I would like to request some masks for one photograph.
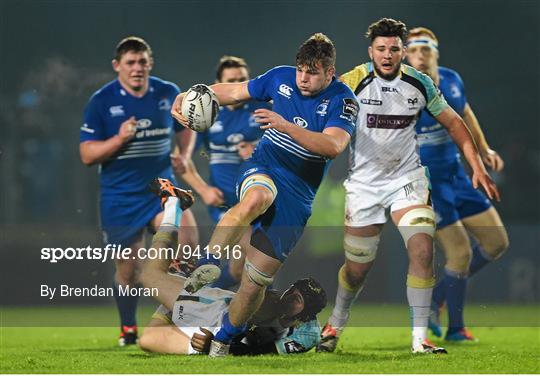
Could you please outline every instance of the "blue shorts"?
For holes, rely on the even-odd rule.
[[[311,214],[311,202],[299,199],[296,193],[291,191],[284,183],[287,179],[286,174],[280,173],[279,169],[271,168],[260,160],[256,160],[252,158],[243,163],[240,169],[237,181],[237,195],[239,198],[239,189],[245,179],[254,174],[264,174],[270,176],[274,183],[277,189],[277,194],[273,203],[269,209],[252,223],[253,229],[253,234],[251,240],[251,244],[264,253],[282,262],[284,262],[300,238]]]
[[[458,159],[450,164],[440,165],[428,165],[432,189],[432,200],[434,209],[436,213],[437,226],[439,230],[462,219],[482,212],[490,208],[491,204],[489,200],[481,191],[474,189],[471,181]]]
[[[160,200],[155,194],[149,192],[147,193],[133,194],[122,197],[102,197],[100,201],[100,212],[101,226],[103,233],[105,244],[119,244],[126,248],[133,244],[156,215],[162,211]]]

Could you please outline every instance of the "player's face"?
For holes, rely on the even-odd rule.
[[[416,69],[422,72],[427,74],[433,70],[438,64],[437,60],[438,56],[437,52],[430,47],[426,45],[416,45],[408,47],[407,52],[407,59],[410,64]]]
[[[405,57],[405,49],[402,41],[400,37],[376,37],[372,43],[368,50],[369,55],[374,65],[374,68],[377,74],[384,79],[391,80],[395,78],[399,72],[403,58]]]
[[[222,71],[220,83],[235,83],[244,82],[249,80],[249,73],[245,67],[232,67],[230,68],[226,68]],[[228,106],[232,108],[237,108],[242,107],[245,103],[237,103],[239,104]]]
[[[304,308],[304,299],[302,295],[298,289],[293,287],[286,291],[280,299],[281,307],[281,314],[287,317],[291,318],[298,314],[302,312]]]
[[[118,74],[118,78],[124,87],[135,92],[141,91],[147,88],[149,77],[153,62],[147,51],[142,52],[128,51],[121,56],[120,60],[113,60],[113,68]]]
[[[314,96],[326,88],[331,82],[336,68],[332,66],[325,70],[320,62],[313,68],[306,66],[297,66],[296,73],[296,84],[298,88],[303,96]]]

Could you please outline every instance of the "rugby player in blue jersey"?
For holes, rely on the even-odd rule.
[[[80,134],[80,157],[85,165],[99,164],[101,190],[100,195],[100,217],[105,243],[130,247],[133,251],[134,259],[116,259],[115,287],[137,284],[140,260],[135,258],[137,250],[142,247],[145,227],[153,231],[161,224],[162,210],[154,195],[147,188],[148,182],[159,176],[172,179],[171,158],[174,158],[177,170],[183,172],[182,162],[189,159],[194,145],[194,133],[177,124],[170,115],[170,109],[180,89],[174,84],[149,75],[153,65],[152,50],[145,40],[137,37],[128,37],[118,43],[112,65],[118,77],[93,94],[84,112],[84,122]],[[137,296],[121,296],[117,294],[116,298],[121,321],[120,345],[135,344],[137,339],[136,312]],[[188,210],[183,217],[184,228],[180,235],[182,243],[195,244],[198,240],[193,216]],[[182,155],[171,157],[171,139],[173,132]]]
[[[449,321],[445,339],[455,341],[474,341],[475,339],[465,327],[463,316],[467,279],[491,261],[499,258],[508,247],[509,241],[505,228],[496,210],[484,194],[473,187],[461,164],[458,148],[445,129],[433,117],[423,110],[416,125],[422,164],[429,168],[432,191],[432,199],[437,221],[436,239],[443,249],[446,257],[445,274],[435,287],[433,292],[430,328],[438,338],[442,335],[439,320],[439,310],[446,301]],[[407,59],[413,67],[430,76],[440,89],[449,105],[462,117],[470,130],[485,164],[497,172],[503,169],[504,163],[501,157],[489,147],[478,121],[467,100],[461,78],[456,71],[438,65],[438,39],[432,31],[423,27],[411,29],[407,42]],[[476,240],[471,247],[469,234]]]
[[[341,333],[349,318],[351,305],[361,291],[376,257],[383,227],[390,216],[400,232],[409,257],[406,284],[407,299],[410,307],[411,324],[411,349],[413,353],[446,353],[445,349],[432,345],[427,337],[431,298],[435,280],[433,266],[433,238],[435,231],[435,216],[430,201],[430,182],[418,155],[415,125],[420,111],[426,109],[447,129],[450,135],[463,151],[473,170],[473,180],[476,186],[481,186],[491,198],[499,199],[497,188],[487,173],[472,138],[460,116],[448,105],[431,79],[426,75],[402,63],[406,50],[405,46],[407,31],[405,23],[393,19],[383,18],[369,26],[366,36],[370,41],[368,52],[371,61],[357,66],[340,77],[353,91],[360,105],[357,126],[351,142],[351,152],[349,174],[344,184],[346,190],[344,247],[345,253],[345,262],[338,274],[338,291],[333,312],[323,330],[319,351],[334,351]]]
[[[256,121],[253,112],[259,108],[272,108],[267,102],[248,101],[226,106],[222,106],[215,122],[209,130],[198,134],[196,148],[204,146],[208,153],[210,166],[210,185],[201,178],[192,162],[188,162],[186,172],[182,177],[201,197],[208,208],[209,213],[213,221],[217,223],[228,209],[238,202],[235,190],[236,181],[241,163],[250,157],[256,144],[261,138],[264,132]],[[243,82],[249,80],[249,68],[244,59],[233,56],[223,56],[220,60],[216,70],[216,78],[218,83],[226,83]],[[243,258],[237,259],[230,259],[228,265],[223,267],[219,280],[214,283],[214,287],[229,288],[239,283],[242,274]],[[249,242],[250,231],[246,231],[241,243]]]
[[[240,287],[223,319],[222,326],[212,342],[209,356],[222,356],[228,354],[230,341],[237,335],[245,331],[245,324],[262,302],[266,286],[271,284],[275,275],[299,239],[311,213],[312,202],[331,160],[341,153],[348,144],[355,127],[358,105],[351,90],[335,78],[335,49],[330,39],[318,32],[300,46],[296,56],[296,66],[278,66],[250,81],[241,83],[221,83],[212,86],[221,104],[226,105],[242,102],[252,98],[263,101],[273,100],[273,111],[266,109],[256,109],[255,114],[257,121],[266,131],[250,159],[243,164],[237,182],[237,194],[240,201],[224,215],[218,224],[209,244],[211,250],[223,251],[225,246],[232,246],[238,243],[246,227],[253,223],[253,233],[250,246],[246,249],[246,259]],[[183,95],[178,95],[171,111],[174,117],[186,126],[188,120],[180,114]],[[195,278],[185,283],[197,289],[197,278],[203,274],[195,270],[191,276]]]

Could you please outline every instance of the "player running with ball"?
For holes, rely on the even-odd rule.
[[[338,274],[339,285],[334,310],[323,332],[323,336],[319,351],[334,351],[340,334],[348,319],[351,305],[363,287],[365,279],[375,259],[382,228],[387,219],[385,211],[390,208],[392,220],[399,229],[408,252],[409,262],[407,281],[407,296],[412,318],[412,353],[446,353],[443,348],[436,347],[427,341],[427,327],[433,287],[435,283],[433,268],[433,237],[435,230],[435,216],[430,204],[430,185],[425,169],[421,166],[416,143],[415,122],[420,111],[425,108],[447,129],[451,137],[462,150],[473,170],[473,185],[482,185],[490,198],[499,198],[498,190],[487,174],[474,143],[461,117],[447,104],[430,78],[410,67],[402,64],[405,55],[406,25],[392,19],[383,18],[369,26],[367,36],[371,41],[368,51],[371,62],[356,67],[341,78],[355,93],[360,104],[356,131],[351,142],[350,173],[345,182],[346,194],[345,227],[344,247],[345,251],[345,262]]]

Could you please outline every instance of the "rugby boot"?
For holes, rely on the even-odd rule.
[[[334,352],[337,346],[338,341],[341,334],[344,328],[334,327],[328,323],[323,327],[321,334],[321,340],[319,344],[316,349],[317,352]]]
[[[470,331],[466,328],[462,328],[458,330],[450,332],[450,331],[447,332],[445,337],[445,341],[455,342],[466,343],[478,342],[478,339],[474,337]]]
[[[412,353],[415,354],[447,354],[447,350],[441,347],[436,346],[428,340],[426,339],[421,345],[416,348],[412,348]]]
[[[118,340],[119,346],[123,347],[125,346],[132,345],[136,345],[138,341],[137,327],[136,325],[134,326],[122,326],[121,328],[121,332]]]
[[[156,178],[149,184],[149,188],[152,192],[161,197],[161,206],[163,207],[168,197],[177,197],[179,200],[181,209],[185,210],[192,206],[194,202],[194,197],[191,190],[184,190],[174,186],[169,179],[161,178]]]

